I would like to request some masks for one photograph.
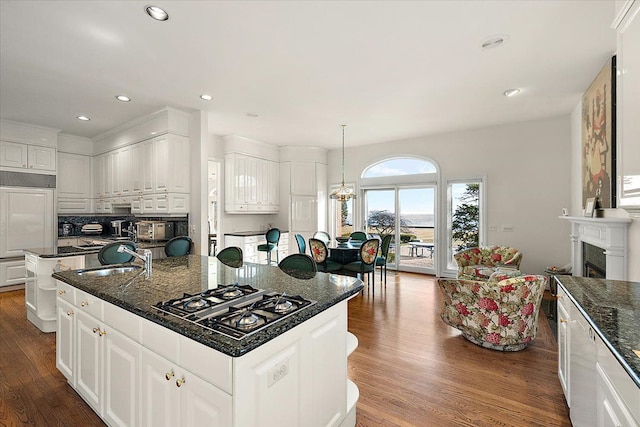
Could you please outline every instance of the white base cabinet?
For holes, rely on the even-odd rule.
[[[245,236],[225,235],[225,247],[233,246],[240,247],[243,252],[243,261],[245,262],[265,264],[267,263],[267,253],[258,251],[258,246],[262,244],[267,244],[265,234],[254,235],[250,236]],[[280,239],[278,245],[278,253],[276,258],[275,250],[271,255],[271,259],[272,263],[276,263],[277,260],[282,260],[288,255],[289,241],[289,233],[281,233]]]
[[[21,285],[25,283],[25,261],[21,259],[16,260],[12,260],[0,262],[0,290],[1,292],[3,287],[11,289],[17,285]]]
[[[68,257],[54,258],[41,258],[33,254],[27,253],[25,256],[25,265],[27,277],[25,283],[25,300],[28,320],[44,332],[52,332],[56,331],[57,316],[56,311],[56,285],[55,281],[51,276],[54,272],[68,270],[74,270],[84,268],[84,255]]]
[[[271,427],[312,427],[319,426],[351,427],[355,425],[355,404],[358,388],[347,380],[347,355],[355,346],[348,345],[347,330],[347,301],[343,301],[241,357],[233,358],[58,281],[58,330],[56,345],[56,364],[70,384],[109,426],[146,426]]]
[[[621,365],[590,322],[567,296],[566,290],[559,284],[558,289],[559,298],[558,302],[559,376],[565,392],[565,396],[570,409],[571,422],[574,427],[586,426],[609,427],[640,427],[640,389]],[[569,337],[562,345],[561,336]],[[567,322],[571,326],[565,331]]]

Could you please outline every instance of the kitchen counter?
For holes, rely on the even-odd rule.
[[[568,296],[573,301],[613,354],[638,387],[640,387],[640,282],[619,281],[560,275],[556,276],[560,283],[568,292]]]
[[[226,266],[213,257],[191,255],[153,261],[153,274],[148,280],[141,273],[128,273],[102,277],[79,276],[75,271],[56,272],[54,278],[185,336],[232,357],[239,357],[255,349],[318,314],[357,293],[363,288],[363,282],[356,278],[319,273],[315,277],[305,280],[289,276],[277,267],[247,263],[238,268]],[[317,303],[240,340],[234,339],[170,315],[164,315],[151,306],[159,302],[180,297],[185,293],[194,294],[222,285],[236,283],[279,293],[285,292],[290,295],[300,295]]]
[[[259,236],[264,236],[268,230],[265,230],[261,231],[247,231],[233,232],[229,232],[225,233],[225,237],[226,235],[242,237]],[[280,230],[281,233],[287,233],[290,231],[281,229]]]
[[[30,253],[42,258],[54,258],[75,256],[82,255],[95,254],[99,252],[100,247],[88,249],[81,249],[70,246],[61,246],[59,247],[31,248],[23,249],[24,252]],[[137,242],[138,249],[148,249],[164,247],[166,242]],[[121,242],[124,240],[119,240],[107,238],[95,237],[89,240],[97,240],[115,242]]]

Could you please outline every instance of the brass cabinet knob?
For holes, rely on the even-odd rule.
[[[566,323],[568,321],[565,319],[560,319],[561,324],[562,323]]]
[[[72,311],[68,311],[67,314],[69,316],[73,315],[75,313]]]
[[[182,387],[180,386],[186,382],[186,381],[184,377],[181,378],[176,380],[176,386],[178,387]]]
[[[106,335],[107,332],[105,331],[100,331],[99,334],[101,337],[105,335]]]
[[[64,295],[66,292],[65,290],[61,290],[57,293],[60,295]]]
[[[173,369],[172,371],[165,374],[165,377],[168,382],[174,375],[175,375]]]
[[[97,333],[100,329],[98,327],[94,327],[93,329],[93,333]]]
[[[88,305],[88,302],[86,301],[82,301],[81,304],[82,307],[84,307]]]

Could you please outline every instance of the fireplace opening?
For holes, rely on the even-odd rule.
[[[582,243],[583,249],[583,277],[599,278],[606,279],[606,257],[604,249],[598,247],[584,242]]]

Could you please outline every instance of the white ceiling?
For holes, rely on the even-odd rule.
[[[289,1],[0,1],[0,118],[60,129],[66,134],[93,137],[129,120],[169,106],[187,111],[207,110],[213,134],[236,134],[276,145],[340,146],[340,124],[346,123],[346,145],[351,146],[568,114],[615,48],[615,33],[610,27],[615,10],[612,1]],[[155,22],[144,13],[144,6],[152,4],[162,7],[171,15],[168,22]],[[508,34],[508,42],[493,50],[482,50],[480,44],[494,34]],[[522,94],[508,99],[501,93],[513,87],[522,88]],[[114,99],[119,93],[132,97],[132,102],[122,103]],[[203,92],[214,96],[209,103],[198,99]],[[77,115],[88,115],[92,121],[79,122]]]

